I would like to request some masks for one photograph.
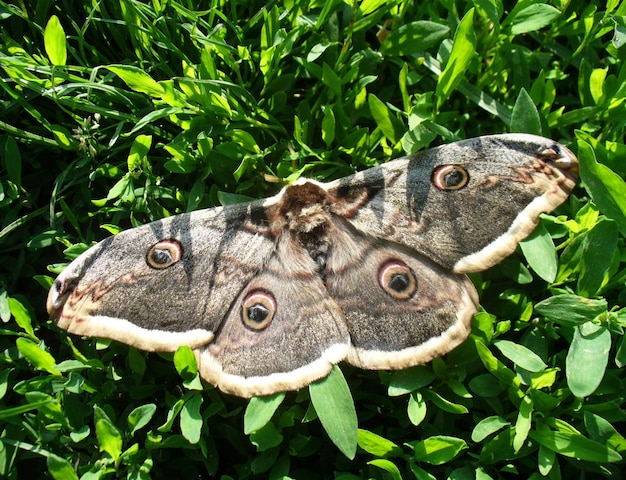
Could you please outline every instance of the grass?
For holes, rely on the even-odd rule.
[[[13,479],[24,477],[91,480],[98,478],[379,478],[456,479],[621,477],[625,452],[624,364],[626,191],[625,183],[626,69],[623,62],[626,39],[626,4],[615,1],[493,2],[334,1],[208,2],[115,0],[107,2],[0,2],[0,317],[3,321],[0,351],[0,476]],[[543,219],[538,233],[539,257],[526,245],[510,259],[473,279],[480,292],[483,310],[475,318],[471,339],[446,357],[403,372],[364,372],[342,365],[327,381],[339,407],[329,425],[319,388],[246,401],[221,394],[187,371],[189,353],[147,354],[118,343],[66,336],[46,320],[45,295],[56,273],[92,243],[114,232],[177,213],[271,195],[301,175],[327,181],[444,142],[507,130],[540,133],[568,145],[581,159],[581,183],[567,204]]]

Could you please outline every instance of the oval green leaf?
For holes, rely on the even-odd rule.
[[[66,36],[63,28],[57,16],[53,15],[47,23],[44,32],[44,47],[47,55],[53,65],[58,66],[62,66],[66,65],[67,55]]]
[[[196,357],[192,350],[189,346],[183,345],[178,348],[175,353],[173,359],[175,367],[177,371],[183,380],[190,380],[197,374],[198,370]]]
[[[609,276],[609,271],[613,262],[614,257],[618,252],[618,232],[616,223],[605,219],[600,221],[585,235],[581,259],[581,267],[577,287],[577,293],[585,297],[594,297],[608,280]]]
[[[551,236],[545,227],[540,223],[530,236],[521,242],[520,246],[524,255],[530,266],[542,279],[549,283],[555,282],[558,266],[558,259],[555,246]]]
[[[200,409],[203,399],[201,392],[191,392],[187,397],[187,398],[180,413],[180,425],[182,434],[191,444],[195,444],[200,441],[201,431],[203,425],[203,421],[200,411]]]
[[[517,11],[514,9],[510,15],[503,21],[503,26],[509,26],[509,30],[512,35],[518,35],[538,30],[547,26],[557,17],[562,13],[553,6],[546,4],[541,3],[534,4]]]
[[[566,359],[566,375],[568,387],[576,397],[585,397],[592,394],[600,384],[603,378],[608,361],[608,357],[611,345],[611,333],[605,324],[598,325],[591,322],[587,322],[576,327],[572,341]]]
[[[102,416],[97,419],[95,424],[96,436],[98,440],[100,452],[101,451],[108,453],[116,462],[121,454],[122,450],[123,441],[121,433],[109,419],[107,416]]]
[[[144,71],[136,67],[129,65],[112,65],[107,67],[112,72],[122,79],[131,89],[137,92],[146,94],[153,97],[162,97],[164,93],[163,87]]]
[[[397,396],[410,393],[430,384],[436,377],[431,368],[425,365],[418,366],[396,371],[392,375],[388,387],[388,396]]]
[[[482,420],[477,424],[475,426],[472,432],[471,437],[472,441],[479,443],[490,435],[500,430],[505,427],[511,424],[503,418],[499,416],[490,416]]]
[[[414,456],[416,460],[426,462],[435,465],[440,465],[449,461],[455,457],[463,450],[467,449],[467,443],[462,439],[454,437],[439,435],[441,436],[433,436],[419,442],[414,445]]]
[[[402,480],[402,476],[397,466],[392,462],[386,459],[376,459],[367,463],[370,465],[375,466],[379,468],[384,470],[389,473],[389,478],[396,480]]]
[[[523,86],[519,93],[512,111],[510,130],[511,132],[541,135],[541,123],[538,111],[532,99]]]
[[[249,434],[261,429],[263,427],[270,421],[276,410],[284,400],[285,396],[284,391],[273,395],[258,397],[253,397],[248,404],[244,416],[244,433]]]
[[[547,366],[539,356],[525,346],[506,340],[497,340],[492,344],[506,357],[514,363],[514,364],[531,372],[537,372],[546,368]]]
[[[358,429],[358,446],[367,452],[378,457],[394,457],[401,456],[403,453],[402,449],[395,443],[385,438],[370,431],[362,429]]]
[[[578,325],[594,319],[601,314],[607,312],[608,307],[605,299],[598,300],[585,298],[577,295],[569,294],[561,294],[549,298],[536,304],[534,309],[536,313],[543,316],[552,321],[559,323],[563,325],[572,326]]]
[[[586,189],[589,193],[594,202],[606,216],[616,221],[618,228],[622,235],[626,235],[626,184],[620,176],[608,167],[597,162],[593,148],[586,141],[578,140],[578,156],[580,163],[580,175]]]
[[[55,369],[56,362],[53,356],[48,352],[42,349],[35,343],[25,338],[17,338],[16,343],[17,347],[21,355],[32,365],[36,368],[46,371],[54,375],[60,375],[59,371]]]
[[[147,425],[152,418],[157,409],[156,404],[150,403],[135,408],[127,417],[127,421],[129,428],[131,436],[138,430]]]
[[[65,459],[54,454],[48,454],[46,461],[48,469],[54,480],[80,480],[76,472],[70,463]]]
[[[341,370],[335,365],[328,376],[309,385],[309,390],[312,403],[323,427],[332,441],[346,457],[353,459],[356,453],[358,433],[358,422],[352,396]]]

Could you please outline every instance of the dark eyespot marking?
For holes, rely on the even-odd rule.
[[[458,190],[466,186],[469,181],[469,174],[465,168],[457,165],[442,165],[434,169],[432,177],[432,181],[436,188],[440,190]]]
[[[378,280],[379,284],[388,295],[397,300],[407,300],[413,297],[417,289],[417,279],[414,273],[408,265],[399,260],[389,260],[380,267]]]
[[[156,269],[165,269],[178,262],[182,257],[183,250],[182,249],[182,245],[176,240],[168,239],[158,242],[149,249],[146,256],[146,261],[149,266]]]
[[[257,331],[263,330],[269,326],[276,312],[276,301],[273,295],[263,290],[253,290],[247,294],[242,303],[240,313],[243,324],[248,328]]]

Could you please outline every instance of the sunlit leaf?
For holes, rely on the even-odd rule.
[[[440,465],[451,460],[468,447],[466,442],[462,439],[449,436],[437,435],[418,442],[414,446],[414,456],[416,460],[426,462],[435,465]]]
[[[285,394],[282,392],[271,395],[259,397],[253,397],[246,408],[244,419],[244,433],[249,434],[258,430],[267,424],[272,417],[276,410],[284,400]]]
[[[309,390],[312,403],[323,427],[334,444],[349,458],[354,458],[356,452],[358,433],[358,423],[353,400],[349,388],[341,371],[338,367],[334,366],[330,374],[326,377],[310,385]]]
[[[57,16],[53,14],[47,23],[44,32],[44,46],[49,59],[53,65],[62,66],[66,64],[67,57],[66,34]]]
[[[437,105],[442,105],[452,92],[463,79],[470,63],[476,54],[475,50],[476,36],[473,23],[474,13],[473,7],[464,16],[458,26],[454,38],[451,53],[446,65],[438,79],[436,89]]]

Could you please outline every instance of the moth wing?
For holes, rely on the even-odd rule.
[[[576,183],[578,167],[577,159],[568,149],[551,140],[531,135],[511,134],[481,137],[445,145],[403,158],[334,182],[329,190],[335,197],[335,212],[361,231],[379,238],[405,245],[445,268],[462,273],[485,270],[512,253],[519,242],[530,234],[538,222],[540,213],[551,211],[564,201]],[[467,182],[458,188],[440,189],[445,165],[457,166],[467,174]]]
[[[406,247],[352,232],[348,235],[336,235],[344,242],[344,246],[331,257],[327,268],[326,285],[330,295],[342,310],[351,340],[351,348],[347,357],[348,362],[361,368],[374,369],[399,369],[427,362],[452,350],[466,338],[470,331],[470,323],[478,304],[478,297],[474,287],[465,275],[454,274]],[[343,227],[345,232],[352,227]]]
[[[344,359],[349,347],[349,337],[342,313],[336,303],[329,295],[312,259],[300,245],[285,236],[280,240],[276,251],[262,272],[252,278],[235,301],[211,343],[196,350],[201,376],[224,391],[243,397],[256,396],[297,389],[327,375],[334,364]]]
[[[274,251],[274,242],[270,236],[259,230],[260,221],[251,222],[250,217],[262,215],[264,208],[260,202],[203,210],[174,216],[121,232],[98,243],[73,261],[57,278],[48,296],[47,309],[58,326],[74,334],[110,338],[148,351],[174,351],[181,345],[197,347],[211,341],[233,302],[253,276],[262,269]],[[172,254],[174,262],[169,265],[157,263]]]

